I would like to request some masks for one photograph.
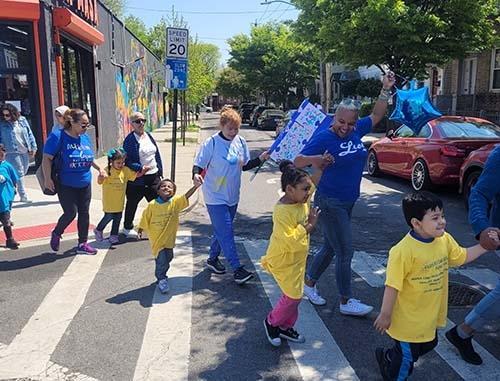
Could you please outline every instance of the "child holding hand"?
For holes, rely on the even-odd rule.
[[[390,250],[388,261],[384,295],[381,310],[374,324],[375,328],[382,334],[386,332],[394,341],[394,346],[386,351],[377,347],[375,354],[384,381],[393,380],[406,380],[412,372],[414,364],[418,358],[435,348],[438,340],[436,332],[436,328],[446,326],[448,299],[448,268],[460,266],[476,259],[487,251],[480,244],[467,248],[460,247],[452,236],[445,231],[446,223],[441,199],[429,192],[417,192],[403,198],[403,213],[411,230],[401,241]],[[491,231],[492,239],[499,240],[497,231]]]
[[[316,208],[310,209],[309,202],[312,193],[313,183],[307,172],[297,168],[289,161],[285,161],[280,164],[282,189],[285,193],[274,207],[273,216],[273,230],[267,251],[261,262],[264,269],[271,273],[277,282],[283,294],[273,309],[267,316],[264,322],[265,332],[269,342],[274,346],[280,346],[281,338],[295,342],[303,343],[306,339],[293,328],[298,317],[298,309],[303,293],[306,262],[309,246],[309,235],[316,225],[320,211]]]
[[[160,181],[157,192],[159,196],[150,202],[143,212],[138,228],[138,235],[141,239],[144,231],[147,232],[155,262],[155,274],[159,290],[162,294],[167,293],[169,289],[167,273],[173,258],[173,250],[179,224],[179,213],[189,205],[189,199],[203,183],[195,178],[195,185],[191,188],[182,196],[176,196],[176,185],[171,179],[164,179]]]
[[[106,227],[112,220],[111,234],[108,241],[113,245],[119,242],[118,237],[118,233],[123,211],[127,184],[128,181],[133,181],[144,174],[144,169],[140,172],[135,172],[125,166],[126,152],[121,148],[116,148],[108,151],[108,165],[105,171],[108,175],[106,176],[100,174],[98,178],[98,184],[102,185],[103,189],[103,196],[102,200],[104,215],[94,230],[96,241],[104,241],[103,231]]]

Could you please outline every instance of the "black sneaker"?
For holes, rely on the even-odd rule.
[[[279,328],[279,333],[280,337],[289,341],[300,343],[304,343],[305,341],[305,337],[297,332],[294,328],[290,328],[286,330]]]
[[[234,273],[234,279],[237,284],[243,284],[253,277],[253,273],[249,272],[242,267],[239,267]]]
[[[388,370],[389,364],[385,356],[385,354],[383,348],[376,348],[375,352],[377,363],[378,363],[380,372],[384,381],[390,381],[390,379]]]
[[[277,347],[281,345],[280,332],[280,331],[279,327],[275,327],[271,325],[267,322],[267,317],[264,321],[264,325],[267,338],[271,345]]]
[[[218,258],[212,259],[208,258],[206,264],[207,262],[207,267],[212,271],[217,274],[223,274],[226,272],[226,268],[225,267],[220,261]]]
[[[6,242],[6,247],[15,250],[19,248],[19,243],[13,239],[7,239]]]
[[[459,336],[457,330],[457,325],[445,333],[445,335],[449,342],[457,348],[463,360],[471,364],[476,365],[480,365],[483,363],[482,359],[478,353],[474,349],[472,343],[472,337],[467,338],[463,339]]]

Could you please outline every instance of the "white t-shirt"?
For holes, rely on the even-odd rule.
[[[28,152],[27,144],[26,143],[24,139],[23,132],[23,128],[21,124],[17,121],[16,120],[13,124],[14,131],[15,135],[15,139],[17,147],[17,152],[20,153],[24,154]]]
[[[218,133],[213,135],[203,143],[193,164],[202,168],[207,168],[203,186],[202,187],[205,203],[211,205],[227,205],[231,206],[236,205],[239,201],[242,168],[250,159],[248,147],[245,140],[238,135],[231,141],[225,140]]]
[[[145,174],[153,174],[158,172],[158,168],[155,156],[157,151],[157,149],[147,133],[145,133],[142,135],[133,134],[139,143],[139,156],[140,162],[142,166],[149,166],[150,170]]]

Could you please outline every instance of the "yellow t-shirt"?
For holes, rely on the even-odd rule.
[[[137,174],[129,168],[124,166],[120,171],[112,167],[111,170],[111,174],[105,178],[102,184],[103,190],[103,212],[113,213],[122,212],[124,208],[124,204],[127,182],[136,180]],[[108,173],[108,167],[104,170]]]
[[[273,275],[283,293],[287,296],[294,299],[300,299],[303,294],[305,270],[309,244],[309,235],[304,227],[307,221],[309,213],[309,202],[301,204],[285,204],[279,203],[274,207],[273,216],[273,229],[266,255],[262,257],[261,264],[267,271]]]
[[[459,246],[450,234],[446,233],[441,237],[436,238],[431,242],[425,243],[408,233],[403,239],[390,250],[387,270],[386,285],[398,290],[398,295],[394,306],[391,323],[387,333],[393,338],[400,341],[415,343],[432,341],[435,337],[436,327],[444,327],[446,323],[448,300],[448,268],[462,265],[466,258],[466,249]]]
[[[152,250],[152,255],[156,258],[161,250],[165,248],[174,248],[177,231],[179,223],[179,213],[189,205],[188,199],[184,195],[180,196],[174,196],[168,201],[159,202],[157,199],[151,201],[143,212],[138,228],[147,232]]]

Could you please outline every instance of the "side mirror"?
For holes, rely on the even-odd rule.
[[[392,139],[394,136],[394,130],[392,129],[388,130],[386,133],[386,137],[389,137],[387,138]]]

